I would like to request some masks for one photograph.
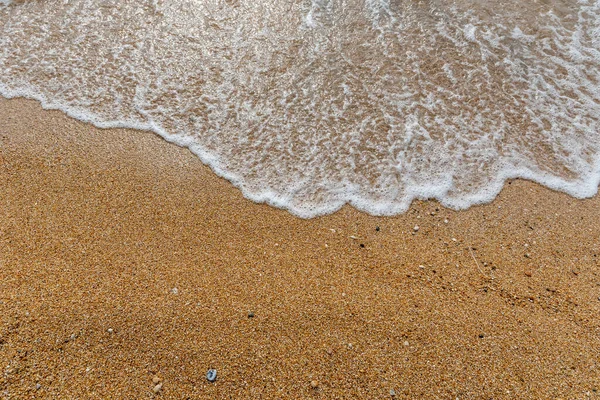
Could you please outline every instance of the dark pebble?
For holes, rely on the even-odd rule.
[[[249,312],[248,314],[248,318],[254,318],[254,316],[255,316],[253,312]]]
[[[483,334],[479,334],[479,338],[484,338],[484,335]]]
[[[377,225],[375,229],[378,233],[380,231],[380,227],[378,226]]]
[[[360,246],[362,248],[366,247],[365,246],[365,245],[361,243]]]

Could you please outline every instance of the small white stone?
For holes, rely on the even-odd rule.
[[[217,370],[215,369],[209,369],[207,372],[206,377],[209,382],[214,382],[217,378]]]
[[[424,269],[426,267],[423,265],[419,265],[420,270],[421,269]]]
[[[448,219],[444,219],[443,223],[444,222],[446,224],[450,223],[449,222]]]
[[[416,232],[420,229],[418,225],[414,225],[416,226],[412,229]]]
[[[109,333],[113,333],[115,331],[111,328],[110,328],[106,331]]]
[[[404,341],[404,346],[409,346],[409,342],[408,341]]]
[[[454,242],[457,242],[457,239],[456,238],[452,238],[453,243]]]
[[[172,288],[171,291],[171,293],[176,295],[180,293],[179,292],[178,288],[174,287],[176,288]]]
[[[154,393],[158,393],[162,388],[163,384],[161,383],[160,383],[155,386],[154,385],[153,391]]]

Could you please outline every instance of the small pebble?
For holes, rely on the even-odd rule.
[[[178,288],[174,287],[176,288],[172,288],[171,291],[171,293],[177,295],[179,292]]]
[[[456,238],[452,238],[453,243],[454,242],[457,242],[457,239]]]
[[[155,385],[160,383],[161,381],[161,380],[158,376],[154,376],[152,380],[152,381]]]
[[[35,386],[36,390],[42,389],[41,388],[41,384],[37,383]]]
[[[404,346],[409,346],[409,342],[408,341],[404,341]]]
[[[217,371],[214,369],[209,369],[207,372],[206,377],[209,382],[214,382],[217,378]]]
[[[163,385],[161,384],[163,383],[160,383],[156,385],[153,388],[153,392],[156,393],[160,392],[160,389],[161,391]]]
[[[318,382],[316,380],[312,380],[311,383],[310,382],[312,388],[314,389],[318,387]]]
[[[444,219],[443,223],[444,222],[446,224],[450,223],[449,222],[448,219]]]
[[[249,312],[248,314],[248,318],[254,318],[254,316],[255,316],[253,312]]]
[[[412,229],[416,232],[420,229],[418,225],[414,225],[416,226]]]
[[[378,226],[377,225],[375,229],[378,233],[380,231],[380,227]]]
[[[390,389],[390,393],[389,391],[391,397],[395,397],[396,395],[395,391],[394,389]]]
[[[423,265],[419,265],[420,270],[421,269],[424,269],[426,267]]]
[[[109,333],[113,333],[115,331],[111,328],[110,328],[106,331]]]

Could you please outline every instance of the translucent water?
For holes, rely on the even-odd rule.
[[[415,198],[435,198],[447,206],[459,209],[494,199],[507,178],[524,177],[580,198],[596,194],[600,180],[600,1],[539,0],[528,2],[509,0],[503,2],[423,0],[148,0],[48,0],[44,1],[0,0],[0,93],[6,97],[22,96],[37,99],[47,108],[56,108],[101,127],[128,127],[151,130],[170,141],[189,148],[220,175],[232,181],[249,199],[282,207],[304,218],[332,212],[347,203],[372,214],[387,215],[404,212]]]

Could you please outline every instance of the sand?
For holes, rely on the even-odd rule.
[[[101,130],[69,118],[59,111],[46,111],[30,100],[0,100],[0,398],[105,399],[109,398],[220,399],[393,398],[489,399],[596,398],[600,396],[600,197],[581,201],[522,180],[511,181],[494,202],[456,213],[432,201],[415,203],[406,214],[390,218],[373,217],[347,207],[332,215],[306,221],[269,206],[250,202],[228,182],[219,178],[187,150],[168,143],[152,133],[120,129]],[[209,368],[218,370],[214,384],[205,378]]]

